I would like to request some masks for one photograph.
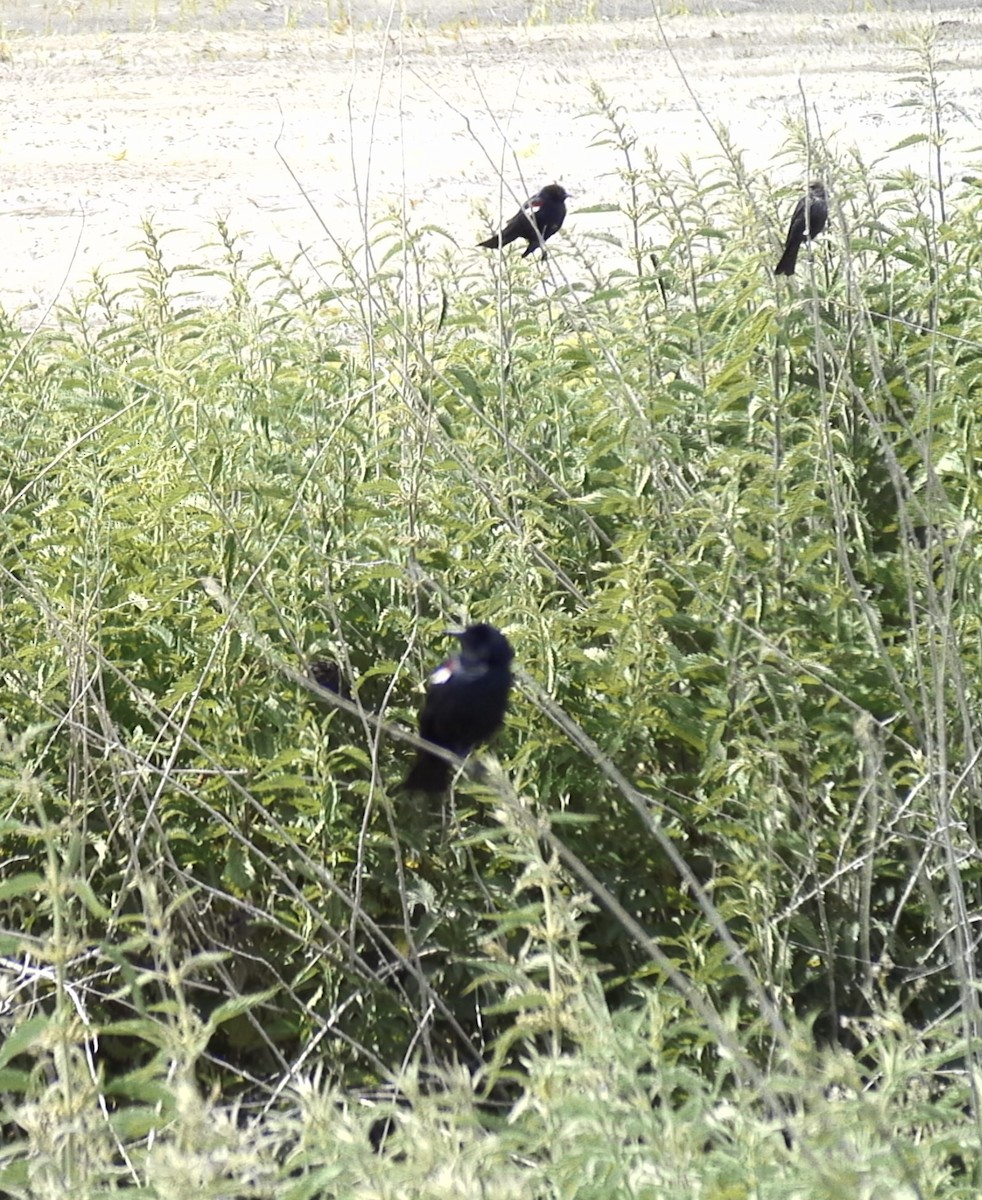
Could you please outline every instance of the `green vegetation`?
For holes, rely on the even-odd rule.
[[[600,92],[596,101],[623,156],[624,243],[566,230],[546,264],[456,251],[443,230],[385,223],[315,292],[274,263],[247,270],[226,229],[225,303],[208,309],[188,297],[196,272],[168,264],[167,241],[147,226],[144,264],[124,285],[102,277],[42,332],[3,318],[0,625],[0,1191],[12,1197],[352,1197],[801,1198],[977,1196],[981,1184],[977,970],[980,621],[976,428],[982,359],[979,183],[945,193],[940,148],[933,182],[810,146],[830,181],[831,227],[788,284],[769,275],[797,191],[748,173],[728,146],[716,164],[670,169],[644,156]],[[469,618],[496,622],[515,644],[523,678],[486,775],[430,811],[399,791],[423,676],[442,650],[441,629]],[[304,679],[310,660],[337,661],[355,699],[341,706]],[[808,146],[794,143],[785,178],[814,174]]]

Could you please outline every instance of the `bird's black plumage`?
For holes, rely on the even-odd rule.
[[[514,652],[506,637],[493,626],[481,622],[454,634],[460,641],[459,650],[432,673],[419,718],[420,737],[464,757],[477,745],[489,739],[502,726],[512,681],[511,666]],[[450,782],[451,763],[421,748],[403,786],[407,789],[435,795],[446,790]]]
[[[344,677],[340,665],[332,659],[318,659],[309,663],[308,674],[319,686],[340,696],[345,699],[351,700],[351,692],[350,687]]]
[[[826,192],[822,182],[812,181],[809,185],[807,197],[802,196],[799,200],[792,216],[783,253],[775,269],[775,275],[794,275],[799,250],[803,241],[810,240],[820,234],[826,227],[828,216],[828,208]]]
[[[524,239],[529,243],[522,256],[526,257],[541,247],[545,258],[544,242],[560,229],[566,216],[565,202],[569,195],[559,184],[548,184],[526,202],[520,210],[511,218],[500,232],[477,244],[482,248],[499,249],[518,239]]]

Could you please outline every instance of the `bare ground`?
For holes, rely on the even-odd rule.
[[[928,172],[928,146],[890,149],[913,134],[926,132],[924,104],[925,88],[910,78],[924,72],[924,35],[932,33],[945,110],[947,168],[956,174],[977,157],[982,98],[982,15],[969,5],[932,12],[841,12],[842,4],[816,3],[805,14],[749,2],[722,12],[636,19],[629,4],[610,8],[629,15],[596,23],[458,25],[455,8],[392,21],[385,9],[374,21],[270,29],[272,4],[255,7],[257,29],[192,27],[179,31],[118,29],[106,18],[100,32],[36,33],[39,11],[25,4],[19,34],[10,8],[2,9],[9,35],[0,45],[0,224],[4,249],[0,304],[31,319],[99,269],[118,271],[137,265],[141,217],[152,214],[158,228],[176,230],[166,243],[172,261],[213,261],[216,213],[245,235],[249,257],[294,258],[301,243],[320,261],[333,258],[332,237],[349,244],[371,222],[404,204],[416,219],[451,228],[466,248],[484,234],[478,206],[508,209],[543,182],[559,178],[576,197],[563,236],[573,239],[618,219],[577,211],[614,198],[621,158],[612,146],[590,146],[606,125],[591,112],[590,81],[600,82],[639,136],[638,152],[653,146],[667,165],[687,154],[700,162],[720,153],[711,122],[723,122],[752,168],[772,166],[776,182],[799,181],[802,167],[779,155],[787,143],[787,122],[801,119],[807,101],[810,128],[843,149],[858,144],[865,161]],[[323,229],[275,150],[280,149],[329,231]]]

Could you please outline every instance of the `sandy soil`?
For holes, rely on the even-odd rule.
[[[513,195],[559,179],[576,195],[563,237],[575,239],[618,218],[578,211],[612,198],[619,158],[613,146],[590,146],[605,125],[591,113],[590,82],[595,79],[620,106],[644,147],[654,146],[669,165],[685,154],[707,160],[719,151],[709,121],[724,121],[752,168],[774,163],[774,180],[789,183],[800,177],[782,151],[788,120],[800,119],[806,99],[812,125],[841,149],[857,144],[867,162],[888,154],[886,165],[928,170],[924,145],[888,153],[902,138],[925,131],[923,106],[901,106],[926,90],[908,78],[923,71],[922,34],[932,29],[951,142],[945,156],[953,173],[982,158],[982,14],[972,4],[933,11],[842,12],[843,4],[816,2],[809,13],[789,14],[790,4],[730,1],[725,12],[636,19],[628,4],[610,6],[620,17],[599,23],[459,25],[453,7],[419,17],[273,29],[285,16],[273,3],[253,6],[243,2],[237,23],[254,19],[254,28],[198,28],[186,11],[170,15],[190,26],[178,32],[156,28],[118,29],[104,16],[100,31],[33,33],[50,25],[50,10],[24,5],[19,26],[9,6],[1,10],[9,34],[0,44],[0,223],[3,251],[0,304],[31,319],[98,267],[115,272],[139,264],[140,217],[151,213],[158,227],[177,231],[165,242],[172,261],[206,261],[218,213],[246,237],[248,257],[294,258],[301,243],[320,261],[333,257],[329,239],[275,151],[276,141],[331,233],[343,242],[404,201],[416,218],[455,228],[464,247],[484,235],[478,204],[498,205],[500,171]]]

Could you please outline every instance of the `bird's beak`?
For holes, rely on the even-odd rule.
[[[460,638],[464,631],[457,629],[447,629],[442,631],[442,635],[451,637]]]

